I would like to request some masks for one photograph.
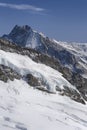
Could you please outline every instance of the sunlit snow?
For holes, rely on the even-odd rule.
[[[30,86],[25,82],[27,81],[20,80],[16,80],[16,79],[13,81],[7,81],[9,82],[5,83],[2,81],[0,81],[0,130],[87,130],[87,105],[83,105],[79,103],[73,101],[68,97],[59,95],[59,93],[53,94],[49,94],[45,92],[40,91]],[[20,74],[23,75],[30,73],[39,78],[43,78],[44,81],[45,79],[47,89],[49,89],[49,91],[56,92],[56,85],[57,85],[61,88],[63,88],[63,85],[67,85],[69,87],[73,89],[75,89],[75,87],[70,84],[67,80],[63,78],[62,74],[55,70],[47,66],[33,61],[27,56],[23,56],[18,54],[7,52],[0,50],[0,64],[2,64],[12,68]]]
[[[5,82],[0,81],[0,130],[44,130],[87,130],[87,105],[84,106],[84,105],[77,103],[71,100],[67,97],[65,96],[63,97],[57,94],[48,94],[37,90],[30,87],[25,81],[21,80],[15,80],[13,81],[8,81],[8,83],[3,83]]]

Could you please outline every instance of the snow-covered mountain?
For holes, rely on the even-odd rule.
[[[79,88],[80,91],[86,95],[87,91],[87,57],[87,44],[85,43],[72,43],[62,42],[54,40],[51,39],[47,37],[43,34],[33,30],[32,28],[27,25],[23,26],[20,26],[16,25],[8,35],[4,35],[2,38],[7,39],[20,46],[28,48],[32,48],[43,54],[45,54],[53,58],[54,59],[58,60],[60,64],[60,66],[64,67],[64,71],[62,68],[62,74],[63,72],[64,76],[67,80],[78,88]],[[58,71],[60,70],[61,72],[61,69],[58,69]],[[57,68],[56,66],[55,68]]]
[[[3,36],[4,39],[7,39],[21,46],[29,48],[32,48],[40,52],[51,56],[51,57],[55,57],[56,59],[60,60],[60,61],[63,65],[68,67],[69,68],[73,71],[81,74],[84,76],[84,75],[87,76],[87,68],[86,70],[87,66],[86,67],[87,63],[87,44],[85,43],[74,43],[60,42],[59,40],[59,42],[55,40],[53,40],[47,37],[41,33],[39,33],[35,31],[30,27],[27,25],[21,27],[21,26],[16,25],[12,30],[10,34],[6,35]],[[85,66],[84,64],[85,62]]]
[[[21,48],[21,47],[11,43],[11,42],[0,39],[0,64],[1,72],[0,79],[5,82],[9,81],[8,80],[21,79],[25,81],[30,85],[35,87],[36,88],[40,90],[45,91],[49,93],[56,93],[57,91],[62,92],[63,95],[67,95],[68,96],[72,99],[78,102],[85,104],[84,98],[82,94],[75,88],[77,87],[72,85],[62,76],[64,75],[57,70],[59,69],[63,70],[61,71],[62,73],[64,68],[62,68],[60,63],[52,58],[40,53],[36,52],[36,51],[31,49]],[[55,62],[57,67],[56,69],[55,67]]]
[[[41,55],[41,54],[31,49],[21,48],[20,46],[14,45],[10,42],[5,40],[0,39],[0,130],[14,130],[12,129],[19,130],[42,130],[49,130],[47,129],[54,130],[86,130],[87,128],[87,107],[86,102],[83,98],[80,92],[63,77],[62,73],[58,72],[58,70],[56,70],[50,67],[44,62],[44,64],[40,63],[40,57],[37,59],[38,55],[40,56]],[[50,58],[52,57],[46,57],[44,54],[45,60],[48,58],[48,62],[51,63]],[[52,59],[53,63],[56,63],[53,61]]]
[[[34,48],[32,49],[38,48],[43,45],[44,46],[41,40],[41,38],[43,35],[33,30],[32,29],[32,28],[27,25],[21,27],[17,25],[13,28],[13,29],[9,35],[5,35],[2,37],[10,40],[13,42],[17,43],[17,44],[22,46],[25,47]]]
[[[3,130],[14,130],[12,129],[19,130],[49,130],[47,129],[54,130],[87,130],[87,101],[86,103],[87,97],[87,90],[86,83],[87,85],[86,72],[86,44],[82,45],[73,43],[69,44],[70,43],[59,42],[55,40],[52,40],[42,34],[32,30],[29,26],[26,25],[22,27],[16,25],[9,35],[4,35],[0,40],[0,129]]]

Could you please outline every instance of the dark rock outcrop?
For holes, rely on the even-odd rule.
[[[16,72],[10,68],[6,66],[2,65],[0,65],[0,80],[4,81],[5,82],[9,81],[7,80],[12,80],[13,81],[15,79],[21,79],[21,76]]]
[[[73,100],[74,100],[83,104],[86,104],[84,100],[84,98],[82,98],[81,94],[75,90],[70,88],[70,89],[66,86],[64,86],[64,90],[62,91],[64,91],[64,95],[68,96]]]
[[[38,86],[42,85],[41,84],[38,78],[37,78],[31,74],[27,74],[26,79],[29,85],[34,86],[32,87]]]

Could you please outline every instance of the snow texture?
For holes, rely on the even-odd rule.
[[[66,96],[62,97],[61,95],[56,94],[52,94],[50,95],[41,91],[39,91],[30,87],[25,81],[21,80],[15,80],[13,81],[8,81],[8,83],[3,83],[5,82],[0,81],[0,130],[87,130],[87,105],[84,106],[84,105],[78,103],[71,100],[67,97]]]

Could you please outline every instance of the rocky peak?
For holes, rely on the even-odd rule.
[[[28,32],[33,29],[30,28],[32,27],[30,27],[27,25],[21,26],[15,25],[15,26],[12,30],[9,35],[12,36],[15,34],[16,36],[19,35],[26,33],[24,32]]]
[[[28,31],[32,28],[30,26],[26,25],[21,26],[17,25],[15,25],[12,31],[15,30],[21,29],[22,30]]]

